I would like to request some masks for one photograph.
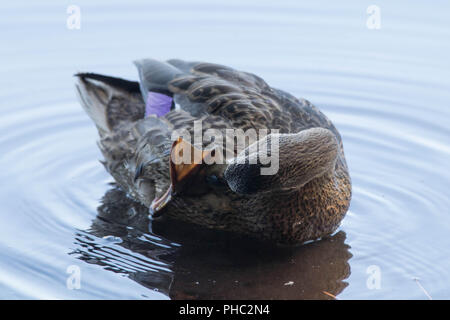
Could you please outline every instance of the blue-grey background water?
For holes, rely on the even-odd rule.
[[[450,298],[450,202],[449,198],[450,120],[450,30],[448,1],[240,1],[99,1],[75,0],[71,1],[3,1],[0,6],[0,298],[133,298],[155,299],[178,298],[330,298],[329,293],[340,299],[405,299]],[[113,181],[98,161],[102,157],[96,146],[97,131],[75,98],[73,73],[80,71],[91,71],[133,79],[138,79],[132,60],[145,57],[193,59],[221,63],[260,75],[270,84],[312,101],[333,121],[342,134],[347,160],[353,181],[353,198],[350,209],[336,236],[330,240],[314,243],[285,254],[259,252],[253,248],[247,256],[231,245],[189,243],[191,232],[182,230],[183,226],[168,226],[169,234],[154,229],[144,221],[129,221],[141,211],[126,203],[110,204],[108,199],[123,196],[108,183]],[[77,5],[81,11],[81,29],[68,29],[67,23],[69,5]],[[380,30],[367,27],[369,5],[376,5],[380,10]],[[79,270],[80,288],[73,278]],[[111,197],[102,198],[108,190]]]

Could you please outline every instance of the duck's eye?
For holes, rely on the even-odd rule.
[[[213,175],[206,176],[206,181],[208,184],[218,186],[222,184],[221,180],[217,176],[213,174]]]

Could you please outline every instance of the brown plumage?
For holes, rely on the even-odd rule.
[[[347,211],[351,196],[351,183],[339,133],[327,117],[309,102],[269,86],[264,80],[255,75],[216,64],[170,60],[166,62],[146,59],[136,62],[140,76],[140,83],[88,73],[78,74],[77,88],[81,103],[98,128],[100,136],[99,146],[104,156],[105,167],[126,192],[136,200],[165,216],[201,225],[209,228],[231,231],[282,244],[296,244],[322,237],[335,231]],[[209,129],[214,129],[225,137],[230,137],[230,129],[253,130],[266,129],[279,129],[279,134],[269,131],[268,136],[260,136],[253,146],[267,146],[272,153],[270,141],[279,140],[279,171],[274,175],[261,175],[259,170],[265,166],[259,162],[260,153],[248,148],[240,153],[236,146],[230,147],[220,140],[212,142],[207,135],[198,143],[190,142],[194,150],[214,148],[236,157],[226,164],[201,164],[189,167],[178,166],[170,160],[178,142],[172,143],[171,134],[176,130],[186,130],[193,135],[194,122],[201,120],[203,134]],[[160,118],[153,115],[144,118],[146,97],[150,91],[173,97],[174,104],[169,112]],[[256,158],[256,163],[248,162]]]

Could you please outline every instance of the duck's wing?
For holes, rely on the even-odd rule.
[[[277,90],[272,88],[261,78],[253,74],[236,70],[226,66],[209,63],[183,63],[178,60],[171,60],[167,62],[179,66],[186,66],[182,71],[187,71],[190,66],[189,72],[178,76],[168,83],[168,88],[173,92],[175,101],[184,110],[194,115],[214,115],[230,122],[233,128],[246,129],[278,129],[281,133],[295,132],[301,129],[296,118],[301,117],[301,109],[306,106],[306,102],[301,101],[287,94],[282,94]]]
[[[160,117],[168,126],[171,132],[183,130],[189,132],[192,138],[194,133],[194,122],[201,120],[202,125],[201,132],[203,133],[209,129],[224,130],[229,128],[233,128],[233,122],[227,117],[209,112],[203,101],[194,101],[188,94],[188,90],[182,90],[179,86],[175,88],[175,85],[184,85],[180,82],[188,83],[206,80],[212,81],[218,88],[224,81],[217,77],[212,77],[208,75],[198,74],[195,70],[204,63],[198,62],[189,62],[177,59],[173,59],[166,62],[153,59],[142,59],[135,62],[140,78],[140,86],[144,101],[146,101],[151,93],[156,92],[165,94],[171,97],[175,102],[170,112]],[[207,137],[202,141],[203,147],[211,143]],[[212,92],[211,97],[215,97],[219,92],[216,94]]]
[[[167,83],[169,89],[173,94],[174,100],[180,108],[195,116],[213,115],[228,121],[233,128],[248,129],[277,129],[282,133],[291,133],[314,127],[322,127],[332,130],[340,141],[339,134],[327,117],[308,101],[304,99],[299,99],[284,91],[271,87],[260,77],[251,73],[241,71],[219,64],[199,62],[190,62],[174,59],[166,62],[184,72]]]
[[[163,92],[172,97],[179,108],[197,119],[214,116],[230,123],[232,127],[245,130],[251,128],[257,129],[273,127],[290,132],[290,123],[283,123],[283,108],[280,104],[276,93],[264,80],[257,76],[249,73],[238,71],[229,67],[217,64],[197,62],[190,62],[174,59],[163,62],[152,59],[144,59],[135,62],[140,76],[140,86],[145,102],[150,92]]]
[[[340,135],[328,118],[307,100],[297,98],[288,93],[270,86],[260,77],[251,73],[240,71],[223,65],[203,62],[191,62],[175,59],[164,62],[151,59],[144,59],[136,63],[140,76],[141,88],[146,92],[153,90],[162,90],[172,97],[176,106],[198,120],[202,120],[205,125],[213,128],[220,126],[230,128],[246,130],[251,129],[277,129],[282,133],[293,133],[315,127],[321,127],[329,129],[335,133],[337,138],[341,141]]]

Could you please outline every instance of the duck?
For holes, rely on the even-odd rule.
[[[272,87],[257,75],[215,63],[185,61],[180,59],[163,61],[148,58],[134,61],[140,81],[131,80],[88,72],[76,73],[76,92],[81,105],[95,124],[99,135],[98,146],[104,158],[101,162],[120,187],[132,199],[148,208],[149,216],[156,222],[161,219],[197,225],[209,229],[229,232],[279,245],[293,246],[330,236],[337,230],[349,207],[351,199],[351,180],[344,153],[342,138],[334,125],[322,112],[306,99],[296,97],[282,90]]]

